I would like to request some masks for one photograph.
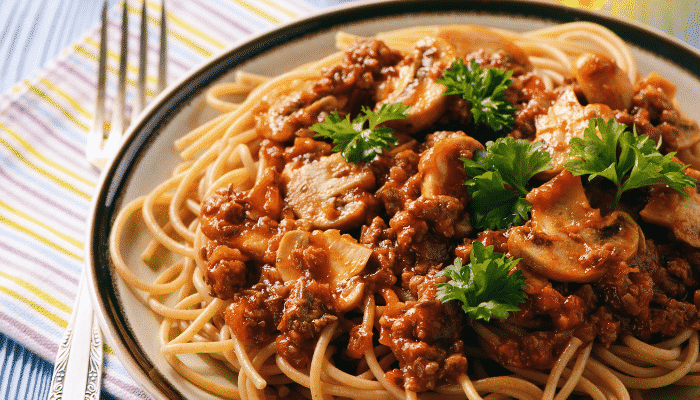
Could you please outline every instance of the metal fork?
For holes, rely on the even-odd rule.
[[[87,137],[86,156],[89,162],[102,169],[108,160],[115,155],[122,141],[124,131],[127,126],[125,122],[126,96],[126,81],[128,54],[128,0],[124,0],[122,16],[121,31],[120,59],[117,88],[109,133],[105,138],[104,125],[106,113],[105,108],[107,49],[107,0],[105,0],[102,12],[102,27],[101,31],[97,89],[97,96],[93,128]],[[141,15],[140,45],[137,88],[136,97],[131,110],[132,123],[136,119],[145,106],[146,90],[148,40],[146,0],[143,0]],[[157,93],[161,92],[166,85],[167,65],[167,30],[165,4],[163,0],[161,11],[160,38]]]
[[[86,265],[81,276],[78,293],[72,313],[57,353],[48,400],[96,400],[100,398],[103,357],[103,340],[101,331],[91,303]],[[123,137],[125,114],[128,26],[128,3],[124,1],[122,17],[120,63],[118,78],[118,87],[110,132],[105,141],[103,125],[105,116],[105,93],[107,46],[107,15],[108,1],[105,0],[102,9],[96,109],[93,130],[88,134],[86,154],[88,160],[99,168],[103,168],[106,163],[116,152]],[[142,4],[139,67],[136,100],[132,109],[132,119],[136,118],[145,105],[147,34],[147,17],[146,0]],[[158,83],[157,92],[162,91],[165,86],[167,51],[167,34],[165,6],[163,1],[161,19]]]

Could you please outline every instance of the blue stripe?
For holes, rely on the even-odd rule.
[[[4,334],[0,333],[0,395],[4,399],[16,399],[20,400],[27,399],[43,399],[47,397],[53,366],[52,364],[44,360],[35,353],[7,338]]]

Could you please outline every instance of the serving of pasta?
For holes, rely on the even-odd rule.
[[[121,205],[109,235],[109,255],[115,272],[130,289],[144,296],[144,305],[162,321],[153,337],[171,368],[194,385],[221,398],[490,399],[640,399],[644,390],[674,385],[700,386],[700,195],[696,186],[700,175],[700,128],[676,102],[677,83],[657,73],[640,73],[629,46],[609,29],[589,22],[575,22],[524,32],[470,25],[412,26],[367,37],[341,31],[336,34],[336,52],[273,77],[238,70],[235,81],[217,83],[208,90],[205,103],[219,114],[174,142],[182,162],[149,193]],[[141,278],[123,251],[137,219],[153,237],[140,259],[158,274],[154,281]],[[229,380],[212,379],[186,362],[193,355],[204,357],[232,372]]]

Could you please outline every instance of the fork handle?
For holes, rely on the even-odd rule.
[[[86,273],[82,272],[78,294],[69,324],[59,347],[52,377],[48,400],[98,400],[100,395],[103,353],[102,348],[102,334],[93,311],[87,283]],[[85,386],[80,385],[84,382]]]

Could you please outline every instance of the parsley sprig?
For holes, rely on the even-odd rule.
[[[486,122],[494,131],[498,131],[505,127],[511,127],[515,122],[514,112],[518,110],[505,99],[505,91],[512,83],[512,71],[501,68],[490,67],[486,69],[481,69],[478,63],[473,59],[470,64],[465,64],[462,58],[457,58],[444,72],[438,81],[449,87],[445,94],[459,94],[472,105],[471,110],[475,123]]]
[[[463,311],[475,319],[482,319],[489,321],[491,317],[500,318],[507,318],[509,312],[519,311],[518,304],[526,299],[526,294],[523,290],[527,288],[522,271],[510,272],[518,263],[521,259],[514,259],[493,251],[493,246],[485,247],[481,242],[475,241],[472,246],[469,264],[463,265],[460,258],[456,258],[454,263],[441,271],[440,275],[450,278],[447,282],[438,284],[437,299],[443,302],[455,300],[461,302]]]
[[[566,163],[565,168],[575,176],[589,175],[589,181],[598,176],[604,177],[614,183],[617,188],[615,198],[611,209],[615,210],[623,192],[631,189],[658,184],[665,184],[685,195],[683,188],[695,186],[696,180],[683,172],[686,166],[673,160],[676,152],[670,152],[663,156],[659,151],[659,146],[645,135],[638,135],[636,131],[628,131],[626,125],[618,123],[614,119],[606,120],[598,118],[590,120],[582,138],[571,138],[569,155],[578,158]],[[596,131],[596,125],[600,135]]]
[[[385,149],[389,149],[392,145],[398,143],[398,139],[393,135],[394,129],[387,127],[382,127],[378,125],[391,120],[408,118],[406,112],[409,107],[400,103],[393,104],[383,104],[376,112],[364,106],[360,114],[351,120],[349,115],[342,119],[335,110],[321,122],[311,126],[310,130],[316,132],[315,137],[326,137],[332,139],[335,146],[332,151],[339,151],[350,162],[369,161]]]
[[[486,150],[477,150],[474,154],[472,159],[462,159],[466,172],[473,178],[466,180],[467,190],[472,198],[468,206],[472,216],[472,225],[478,229],[504,229],[508,227],[521,224],[529,218],[528,214],[533,206],[525,197],[529,191],[527,187],[528,181],[535,175],[552,167],[550,154],[541,149],[543,143],[505,137],[486,143]]]

